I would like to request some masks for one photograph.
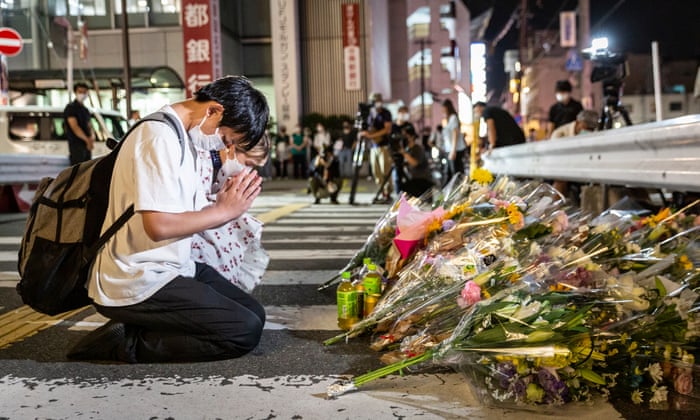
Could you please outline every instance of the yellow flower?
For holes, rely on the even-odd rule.
[[[684,254],[679,259],[679,264],[680,262],[682,268],[687,271],[693,269],[693,263],[689,260],[688,256]]]
[[[487,169],[483,168],[476,168],[471,172],[472,181],[476,182],[482,185],[487,185],[493,182],[493,175]]]
[[[670,208],[666,207],[668,208],[665,208],[660,211],[656,215],[650,216],[643,220],[643,223],[649,225],[649,226],[654,227],[659,223],[661,222],[670,216]]]

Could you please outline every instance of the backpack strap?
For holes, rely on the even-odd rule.
[[[184,163],[185,149],[185,134],[183,131],[181,126],[174,116],[166,112],[159,111],[150,114],[135,122],[129,129],[117,144],[114,150],[117,150],[137,126],[147,121],[155,121],[164,123],[172,128],[175,132],[180,143],[182,153],[181,154],[181,159],[180,164]]]

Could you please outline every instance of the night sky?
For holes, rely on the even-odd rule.
[[[591,12],[591,37],[608,36],[610,50],[617,52],[650,54],[652,41],[658,41],[660,54],[663,60],[692,59],[700,61],[700,0],[589,0]],[[532,30],[539,29],[559,29],[559,12],[577,10],[578,0],[528,0],[528,28]],[[485,35],[486,41],[491,41],[503,28],[512,13],[521,2],[520,0],[464,0],[473,17],[490,7],[494,7],[494,13]],[[506,76],[502,69],[502,60],[503,52],[508,49],[517,49],[519,29],[517,23],[492,50],[493,54],[488,61],[491,88],[499,89],[504,85]]]

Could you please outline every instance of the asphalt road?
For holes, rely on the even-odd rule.
[[[16,256],[24,226],[24,215],[0,215],[0,419],[295,419],[367,419],[422,418],[547,419],[574,416],[582,419],[655,418],[661,413],[605,403],[547,413],[528,412],[486,408],[481,405],[462,376],[449,370],[433,368],[378,380],[355,392],[333,399],[326,399],[326,387],[343,379],[380,367],[378,354],[369,349],[370,337],[362,337],[328,347],[322,346],[322,341],[337,334],[334,288],[318,292],[317,286],[341,269],[365,240],[388,206],[370,204],[374,190],[368,182],[361,182],[354,206],[347,204],[347,191],[342,192],[340,205],[322,204],[314,206],[301,181],[269,181],[251,211],[266,222],[262,245],[270,252],[271,262],[262,284],[253,293],[266,308],[268,319],[260,345],[250,354],[238,359],[204,363],[147,364],[90,363],[67,361],[65,351],[88,331],[101,325],[106,320],[89,307],[54,319],[33,312],[23,305],[13,289],[17,281]],[[696,413],[677,413],[663,413],[665,418],[698,418]]]

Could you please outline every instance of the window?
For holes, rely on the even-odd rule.
[[[36,140],[39,136],[39,118],[32,116],[15,116],[17,115],[11,117],[9,129],[10,138],[14,140]]]
[[[682,111],[683,111],[683,104],[684,103],[675,101],[669,103],[669,111],[675,112]]]

